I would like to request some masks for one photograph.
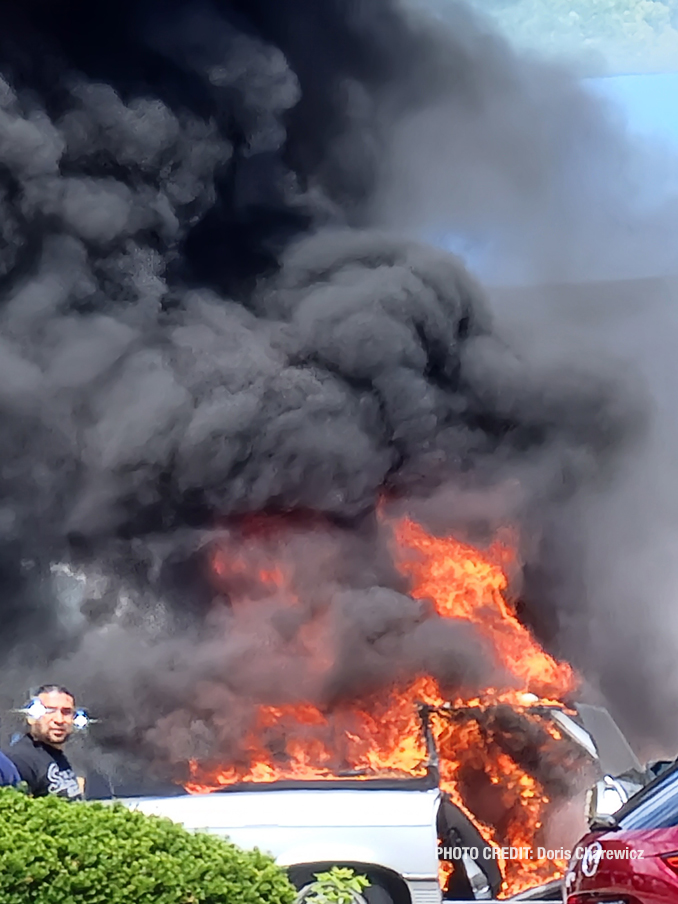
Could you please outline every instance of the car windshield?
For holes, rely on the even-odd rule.
[[[635,795],[616,813],[616,822],[621,830],[654,829],[665,828],[678,825],[678,765],[674,765],[671,769],[661,774],[653,781]]]

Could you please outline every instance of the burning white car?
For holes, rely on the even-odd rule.
[[[474,625],[494,649],[496,660],[510,677],[503,689],[487,687],[476,695],[452,698],[434,677],[419,673],[356,699],[348,698],[323,708],[312,701],[258,702],[249,708],[245,727],[230,755],[215,747],[214,760],[191,760],[177,796],[140,796],[141,788],[128,793],[126,804],[147,813],[166,816],[188,827],[230,837],[235,843],[268,851],[286,868],[300,890],[331,865],[355,868],[373,881],[366,898],[371,904],[413,904],[446,900],[488,900],[542,886],[539,895],[558,895],[558,877],[567,865],[556,852],[537,853],[552,814],[595,780],[608,781],[622,777],[629,793],[644,780],[643,771],[608,714],[593,707],[570,708],[577,681],[570,666],[545,652],[518,619],[505,594],[508,582],[501,563],[511,552],[499,546],[486,555],[450,537],[434,537],[408,518],[393,524],[397,562],[410,581],[413,598],[433,600],[439,619],[460,618]],[[299,612],[298,597],[287,573],[264,543],[260,567],[247,567],[248,574],[264,571],[282,610]],[[243,606],[229,584],[234,563],[242,565],[232,550],[219,544],[213,552],[213,568],[235,602],[229,630],[236,633],[253,609],[247,598]],[[334,647],[309,614],[318,675],[327,667],[325,659]],[[534,852],[521,860],[499,852],[507,845]],[[119,788],[111,788],[112,796],[124,796]]]
[[[209,793],[124,799],[125,806],[146,814],[167,817],[194,831],[205,831],[228,838],[243,848],[258,848],[271,853],[287,870],[300,892],[312,882],[315,874],[336,865],[350,867],[369,877],[371,885],[363,895],[368,904],[431,904],[445,900],[493,900],[503,886],[498,847],[487,842],[472,821],[441,789],[435,747],[429,746],[431,755],[426,775],[409,779],[354,778],[230,785]],[[621,787],[627,795],[648,778],[607,711],[581,705],[576,719],[556,708],[548,714],[599,771],[599,786]],[[557,900],[560,895],[557,880],[533,892],[516,896],[515,900]],[[624,772],[625,778],[615,779],[605,771]],[[430,746],[432,738],[428,721],[424,720]],[[441,891],[441,868],[447,880]]]
[[[128,806],[148,814],[166,816],[193,830],[205,830],[228,838],[244,848],[257,847],[274,855],[278,863],[289,868],[291,878],[300,889],[312,882],[314,874],[334,864],[351,866],[369,877],[373,886],[364,893],[367,901],[382,904],[432,904],[441,900],[438,871],[436,818],[440,802],[440,791],[436,786],[425,788],[416,781],[396,785],[359,788],[328,782],[322,787],[301,784],[296,788],[273,785],[251,789],[157,799],[144,798],[125,801]],[[476,886],[480,897],[493,897],[481,873],[482,883]]]

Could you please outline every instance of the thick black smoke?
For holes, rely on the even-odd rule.
[[[401,119],[449,96],[468,111],[521,86],[504,84],[517,65],[503,47],[464,17],[456,35],[441,37],[390,0],[251,0],[104,2],[36,0],[6,5],[0,37],[0,292],[0,581],[4,694],[16,697],[23,681],[43,679],[47,665],[87,693],[87,703],[107,719],[101,733],[107,748],[172,761],[236,749],[251,700],[300,695],[327,700],[429,668],[453,686],[478,682],[494,668],[479,642],[454,624],[443,627],[407,595],[386,554],[373,514],[380,496],[426,495],[445,483],[459,502],[447,520],[468,534],[484,530],[507,485],[521,488],[497,520],[523,520],[527,536],[539,536],[540,513],[603,473],[627,432],[627,412],[616,385],[589,372],[526,363],[496,332],[482,291],[456,258],[373,227],[387,188],[392,137]],[[320,682],[297,643],[299,631],[273,593],[239,617],[206,576],[207,548],[231,517],[262,512],[312,512],[327,519],[327,533],[291,532],[287,550],[297,578],[313,585],[320,619],[341,656],[340,666]],[[86,586],[56,593],[66,566],[88,576]]]

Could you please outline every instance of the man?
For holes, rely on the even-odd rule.
[[[18,785],[20,781],[20,777],[15,765],[7,756],[0,752],[0,786],[14,786]]]
[[[44,685],[38,689],[34,699],[40,703],[30,707],[35,711],[27,716],[28,731],[8,749],[7,754],[16,767],[22,781],[26,783],[34,796],[55,795],[73,800],[82,798],[82,790],[76,774],[62,749],[74,730],[75,702],[73,694],[65,688],[57,685]]]

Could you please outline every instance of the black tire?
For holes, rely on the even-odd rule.
[[[295,904],[304,904],[305,900],[305,892],[310,893],[312,889],[312,885],[308,885],[301,889],[300,889],[297,897],[295,900]],[[354,900],[350,904],[369,904],[366,898],[361,895],[356,895]]]
[[[393,899],[385,887],[379,884],[372,884],[363,892],[363,896],[368,904],[394,904]]]
[[[356,898],[356,904],[388,904],[395,904],[394,900],[386,888],[378,882],[374,882],[369,887],[364,890],[360,896]],[[312,878],[305,876],[300,882],[300,877],[294,876],[293,881],[297,888],[300,896],[312,884]]]

